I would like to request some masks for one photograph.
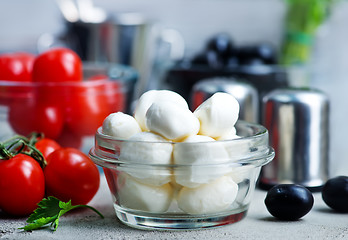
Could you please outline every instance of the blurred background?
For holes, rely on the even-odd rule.
[[[331,106],[330,119],[330,155],[332,175],[348,175],[347,157],[344,146],[348,113],[347,77],[348,73],[348,29],[346,25],[348,21],[348,1],[326,1],[330,4],[321,18],[316,15],[317,21],[310,26],[310,33],[294,35],[287,30],[299,31],[287,17],[290,7],[288,3],[297,1],[275,0],[150,0],[146,1],[134,0],[97,0],[93,2],[88,0],[75,1],[65,0],[1,0],[0,5],[0,52],[23,51],[37,53],[53,46],[69,44],[66,40],[72,23],[77,22],[100,24],[110,19],[118,24],[145,24],[150,34],[138,35],[147,38],[136,45],[143,50],[144,60],[136,62],[141,57],[136,57],[135,62],[124,60],[122,63],[131,65],[137,69],[140,75],[136,91],[135,98],[148,89],[167,88],[182,91],[182,84],[174,86],[186,76],[182,71],[188,71],[195,61],[207,65],[214,70],[214,74],[209,76],[230,75],[221,73],[226,69],[221,68],[219,61],[211,57],[206,51],[210,39],[224,32],[235,49],[258,46],[262,43],[272,47],[267,48],[276,57],[266,64],[273,65],[284,64],[289,68],[300,66],[300,74],[310,71],[311,78],[289,78],[287,84],[291,86],[315,87],[325,92],[329,97]],[[290,40],[296,39],[310,46],[309,58],[292,60],[281,62],[284,52],[284,42],[288,35]],[[86,56],[91,61],[121,61],[107,56]],[[306,12],[299,19],[305,22],[312,17]],[[232,69],[239,64],[229,60],[227,65],[232,64]],[[271,78],[270,86],[277,87]],[[301,13],[303,7],[295,13]],[[150,35],[152,40],[147,39]],[[308,44],[308,34],[310,39]]]
[[[207,38],[216,33],[222,31],[231,33],[237,43],[263,41],[270,41],[278,46],[282,35],[282,28],[285,10],[283,1],[279,0],[216,0],[218,1],[204,0],[201,1],[193,0],[186,1],[182,0],[168,0],[164,1],[156,0],[145,1],[135,0],[130,1],[122,0],[96,0],[94,4],[105,9],[113,13],[134,12],[138,12],[142,13],[152,20],[157,21],[164,26],[177,29],[181,32],[185,40],[187,47],[187,55],[200,49]],[[0,3],[1,19],[1,51],[21,48],[31,50],[35,50],[37,38],[43,33],[58,33],[62,31],[64,27],[64,20],[56,1],[50,0],[33,0],[29,2],[22,0],[2,0]]]

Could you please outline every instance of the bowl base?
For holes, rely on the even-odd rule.
[[[236,213],[223,213],[218,215],[216,214],[200,216],[176,215],[167,215],[164,217],[159,216],[143,215],[128,210],[122,209],[115,205],[116,214],[119,220],[123,223],[131,227],[146,230],[192,230],[197,229],[212,228],[226,225],[235,223],[240,221],[246,216],[247,212],[245,209],[240,212]]]

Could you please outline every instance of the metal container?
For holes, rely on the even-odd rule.
[[[273,161],[262,169],[260,180],[260,187],[270,187],[277,184],[284,183],[293,183],[302,185],[312,190],[320,189],[328,179],[329,171],[329,101],[327,96],[322,92],[311,89],[279,89],[271,92],[263,98],[263,124],[269,131],[270,144],[275,150],[276,155]]]
[[[126,13],[108,14],[108,17],[99,21],[85,21],[81,19],[74,21],[65,21],[65,30],[58,37],[51,34],[43,34],[38,41],[38,48],[39,52],[45,51],[49,48],[59,46],[65,46],[70,48],[76,52],[80,57],[84,61],[100,63],[116,63],[131,66],[139,72],[139,78],[135,95],[135,100],[144,92],[150,88],[156,88],[158,83],[158,64],[164,64],[164,62],[181,60],[184,54],[185,44],[181,34],[176,30],[163,27],[139,13]],[[170,48],[164,51],[163,46]]]
[[[199,81],[193,86],[191,94],[191,99],[190,106],[192,110],[196,109],[201,103],[217,92],[224,92],[232,94],[236,98],[240,105],[239,119],[244,120],[250,122],[257,123],[259,114],[259,103],[257,90],[251,85],[245,82],[239,81],[233,78],[215,77],[217,78],[211,78]]]

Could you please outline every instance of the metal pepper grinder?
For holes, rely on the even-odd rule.
[[[312,89],[279,89],[269,93],[263,98],[262,123],[269,131],[269,138],[270,144],[275,150],[275,159],[267,165],[263,167],[259,181],[260,188],[268,188],[281,183],[293,183],[302,185],[313,191],[320,190],[328,179],[329,171],[329,99],[323,92]]]

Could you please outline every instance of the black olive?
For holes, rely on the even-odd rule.
[[[238,67],[239,63],[238,58],[235,56],[233,56],[227,59],[226,67],[230,68],[237,67]]]
[[[217,53],[220,57],[227,58],[231,53],[233,49],[233,44],[231,39],[229,35],[225,33],[220,33],[210,38],[212,39],[208,40],[207,46],[207,50],[209,51],[211,50]]]
[[[237,57],[236,53],[236,49],[232,40],[230,36],[226,33],[220,33],[215,35],[207,41],[206,48],[205,47],[206,52],[212,55],[215,54],[216,56],[217,62],[216,60],[214,61],[219,63],[218,68],[224,67],[228,67],[230,62],[231,57],[232,58],[236,58]],[[210,67],[216,68],[216,64]]]
[[[215,52],[211,50],[210,51],[206,51],[202,53],[195,56],[192,60],[192,64],[197,65],[204,65],[209,67],[213,69],[220,69],[224,67],[224,62],[222,58]]]
[[[339,212],[348,212],[348,177],[346,176],[339,176],[328,180],[323,187],[322,192],[322,197],[325,203],[330,207],[335,210]]]
[[[272,64],[276,64],[277,62],[277,56],[275,47],[268,43],[259,43],[261,44],[253,45],[241,46],[238,50],[238,57],[241,65]]]
[[[194,56],[191,62],[193,63],[191,64],[198,65],[208,65],[208,61],[206,53],[204,52],[205,53],[200,53]]]
[[[256,46],[257,57],[258,56],[264,63],[265,64],[276,64],[277,62],[277,56],[275,47],[269,43],[261,43]]]
[[[220,69],[224,67],[224,62],[223,60],[216,52],[212,51],[207,51],[206,54],[207,59],[208,63],[208,66],[214,69]]]
[[[251,59],[255,59],[257,58],[257,54],[255,52],[255,47],[249,46],[242,46],[238,48],[237,56],[239,61],[241,65],[250,65],[250,63]]]
[[[269,212],[275,217],[281,220],[295,220],[299,219],[307,214],[312,208],[314,203],[314,199],[312,193],[306,188],[300,185],[294,184],[280,184],[273,187],[269,190],[265,199],[265,204]]]

